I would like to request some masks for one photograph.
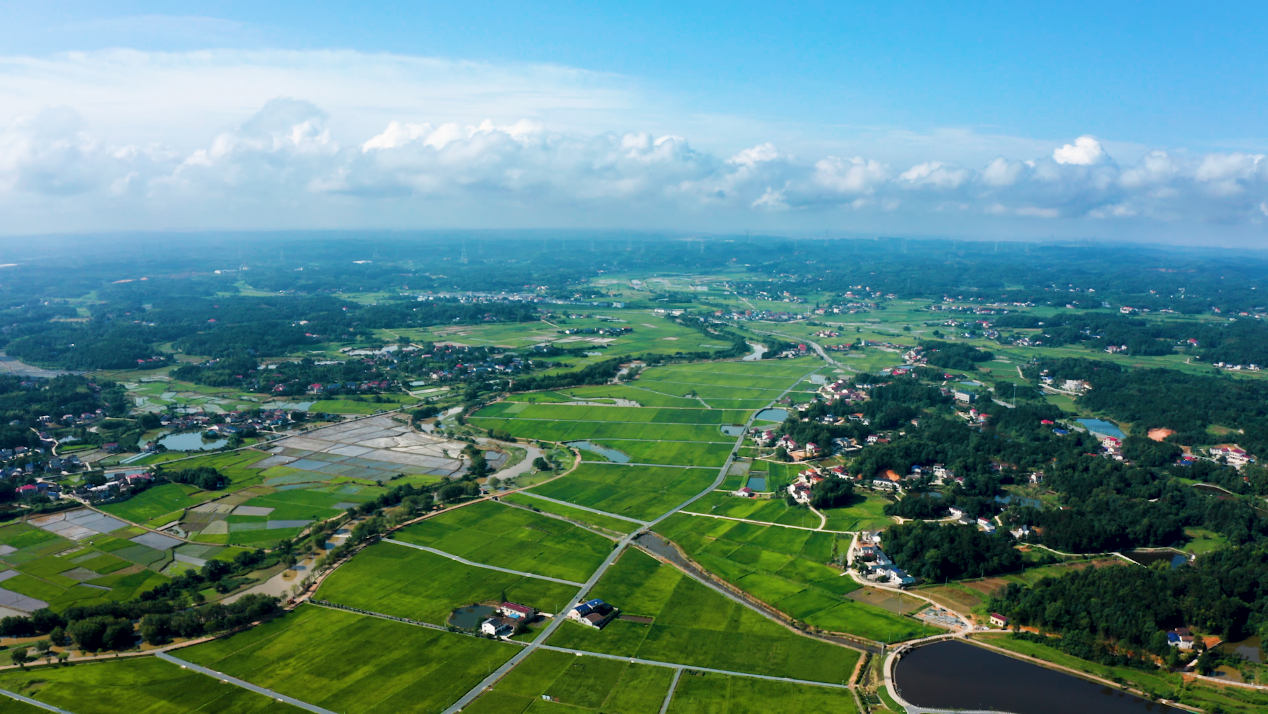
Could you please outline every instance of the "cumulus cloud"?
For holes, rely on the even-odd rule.
[[[1102,163],[1110,159],[1098,140],[1091,136],[1085,135],[1077,138],[1073,144],[1066,144],[1054,150],[1053,155],[1053,160],[1060,164],[1069,164],[1083,166],[1089,166]]]
[[[456,220],[498,212],[509,226],[521,215],[655,217],[701,216],[735,222],[759,213],[787,218],[847,212],[880,216],[937,216],[938,226],[958,217],[969,226],[993,216],[1042,224],[1056,220],[1190,222],[1260,226],[1268,214],[1268,163],[1263,155],[1238,152],[1197,155],[1151,151],[1130,165],[1114,162],[1096,139],[1086,136],[1053,147],[1052,154],[1021,160],[1000,156],[977,168],[931,159],[896,170],[880,157],[854,156],[797,157],[766,141],[720,156],[696,148],[685,136],[648,131],[590,132],[561,129],[532,117],[506,120],[440,121],[405,111],[364,132],[353,131],[319,104],[294,96],[273,98],[185,147],[160,142],[125,142],[97,128],[76,110],[61,107],[19,116],[0,127],[0,209],[14,215],[27,210],[31,223],[11,222],[7,230],[46,230],[49,216],[82,215],[87,222],[114,211],[126,223],[150,214],[195,215],[206,223],[181,227],[221,227],[221,216],[272,216],[285,225],[341,206],[346,228],[367,216],[388,216],[388,224],[414,226],[441,207],[455,211]]]

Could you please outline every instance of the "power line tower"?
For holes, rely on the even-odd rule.
[[[468,264],[468,259],[465,244],[465,238],[461,245],[461,254],[460,261],[463,265]]]

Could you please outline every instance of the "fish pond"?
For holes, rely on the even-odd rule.
[[[1181,710],[1146,701],[1116,689],[1032,664],[963,642],[943,641],[917,648],[905,654],[895,667],[895,685],[903,699],[916,706],[926,708],[1007,712],[1014,714],[1067,714],[1071,712],[1095,712],[1099,714],[1181,714]]]

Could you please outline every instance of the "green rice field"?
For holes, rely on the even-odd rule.
[[[652,618],[650,623],[617,619],[599,632],[569,621],[556,631],[548,644],[574,649],[641,658],[656,661],[818,681],[846,683],[860,654],[856,651],[802,636],[713,591],[674,568],[662,564],[638,550],[628,550],[604,575],[590,593],[621,609],[623,614]]]
[[[398,531],[393,537],[397,540],[432,547],[475,562],[583,583],[598,567],[614,546],[611,540],[575,525],[529,511],[488,501],[484,501],[446,512]]]
[[[180,650],[180,658],[322,707],[349,714],[372,712],[441,712],[514,654],[517,646],[304,604],[287,615],[226,638]]]
[[[473,714],[521,714],[526,711],[602,712],[606,714],[658,714],[673,678],[673,669],[593,657],[588,657],[539,649],[528,657],[492,688],[463,711]]]
[[[444,626],[449,613],[457,607],[487,601],[499,601],[504,594],[510,601],[528,605],[547,613],[555,613],[564,609],[576,594],[576,587],[466,565],[439,555],[391,543],[381,542],[363,550],[324,580],[316,595],[320,599],[364,610],[401,617]]]
[[[716,479],[717,469],[703,469],[595,463],[583,463],[568,475],[534,487],[531,491],[547,497],[639,520],[649,520],[662,514],[708,487]]]
[[[628,533],[638,528],[638,524],[628,521],[587,511],[532,497],[523,493],[512,493],[500,497],[501,501],[518,504],[533,509],[562,516],[572,520],[592,525],[599,528],[620,533]]]
[[[850,537],[841,538],[825,533],[676,514],[658,526],[657,530],[678,545],[706,569],[793,618],[820,628],[879,641],[893,642],[929,634],[929,625],[844,596],[862,587],[840,569],[827,566],[838,554],[849,547]]]
[[[70,667],[42,667],[26,671],[12,670],[0,673],[0,687],[50,705],[80,714],[117,714],[121,712],[144,712],[148,714],[183,714],[194,711],[215,712],[241,712],[245,714],[289,714],[303,712],[299,708],[152,657],[78,663]],[[19,712],[18,703],[0,695],[0,712]],[[31,711],[40,712],[44,710],[31,707]]]
[[[850,690],[796,684],[701,672],[685,672],[678,684],[667,714],[746,714],[760,712],[764,714],[801,714],[806,711],[827,714],[855,714],[857,710],[854,698]]]

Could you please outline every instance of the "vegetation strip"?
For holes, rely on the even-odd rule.
[[[425,551],[448,558],[467,565],[493,570],[526,577],[540,579],[573,586],[582,587],[581,583],[519,571],[473,562],[434,548],[405,542],[385,537],[385,542],[417,549]]]
[[[42,709],[60,714],[74,714],[67,710],[56,707],[24,696],[4,689],[0,689],[0,695],[6,696],[13,699]]]
[[[221,680],[242,688],[304,709],[317,714],[336,714],[335,712],[316,706],[230,676],[174,657],[162,651],[156,653],[158,658],[180,666]]]
[[[663,702],[660,710],[660,714],[667,714],[672,701],[674,693],[677,687],[682,674],[682,668],[677,668],[674,673],[674,676]]]

